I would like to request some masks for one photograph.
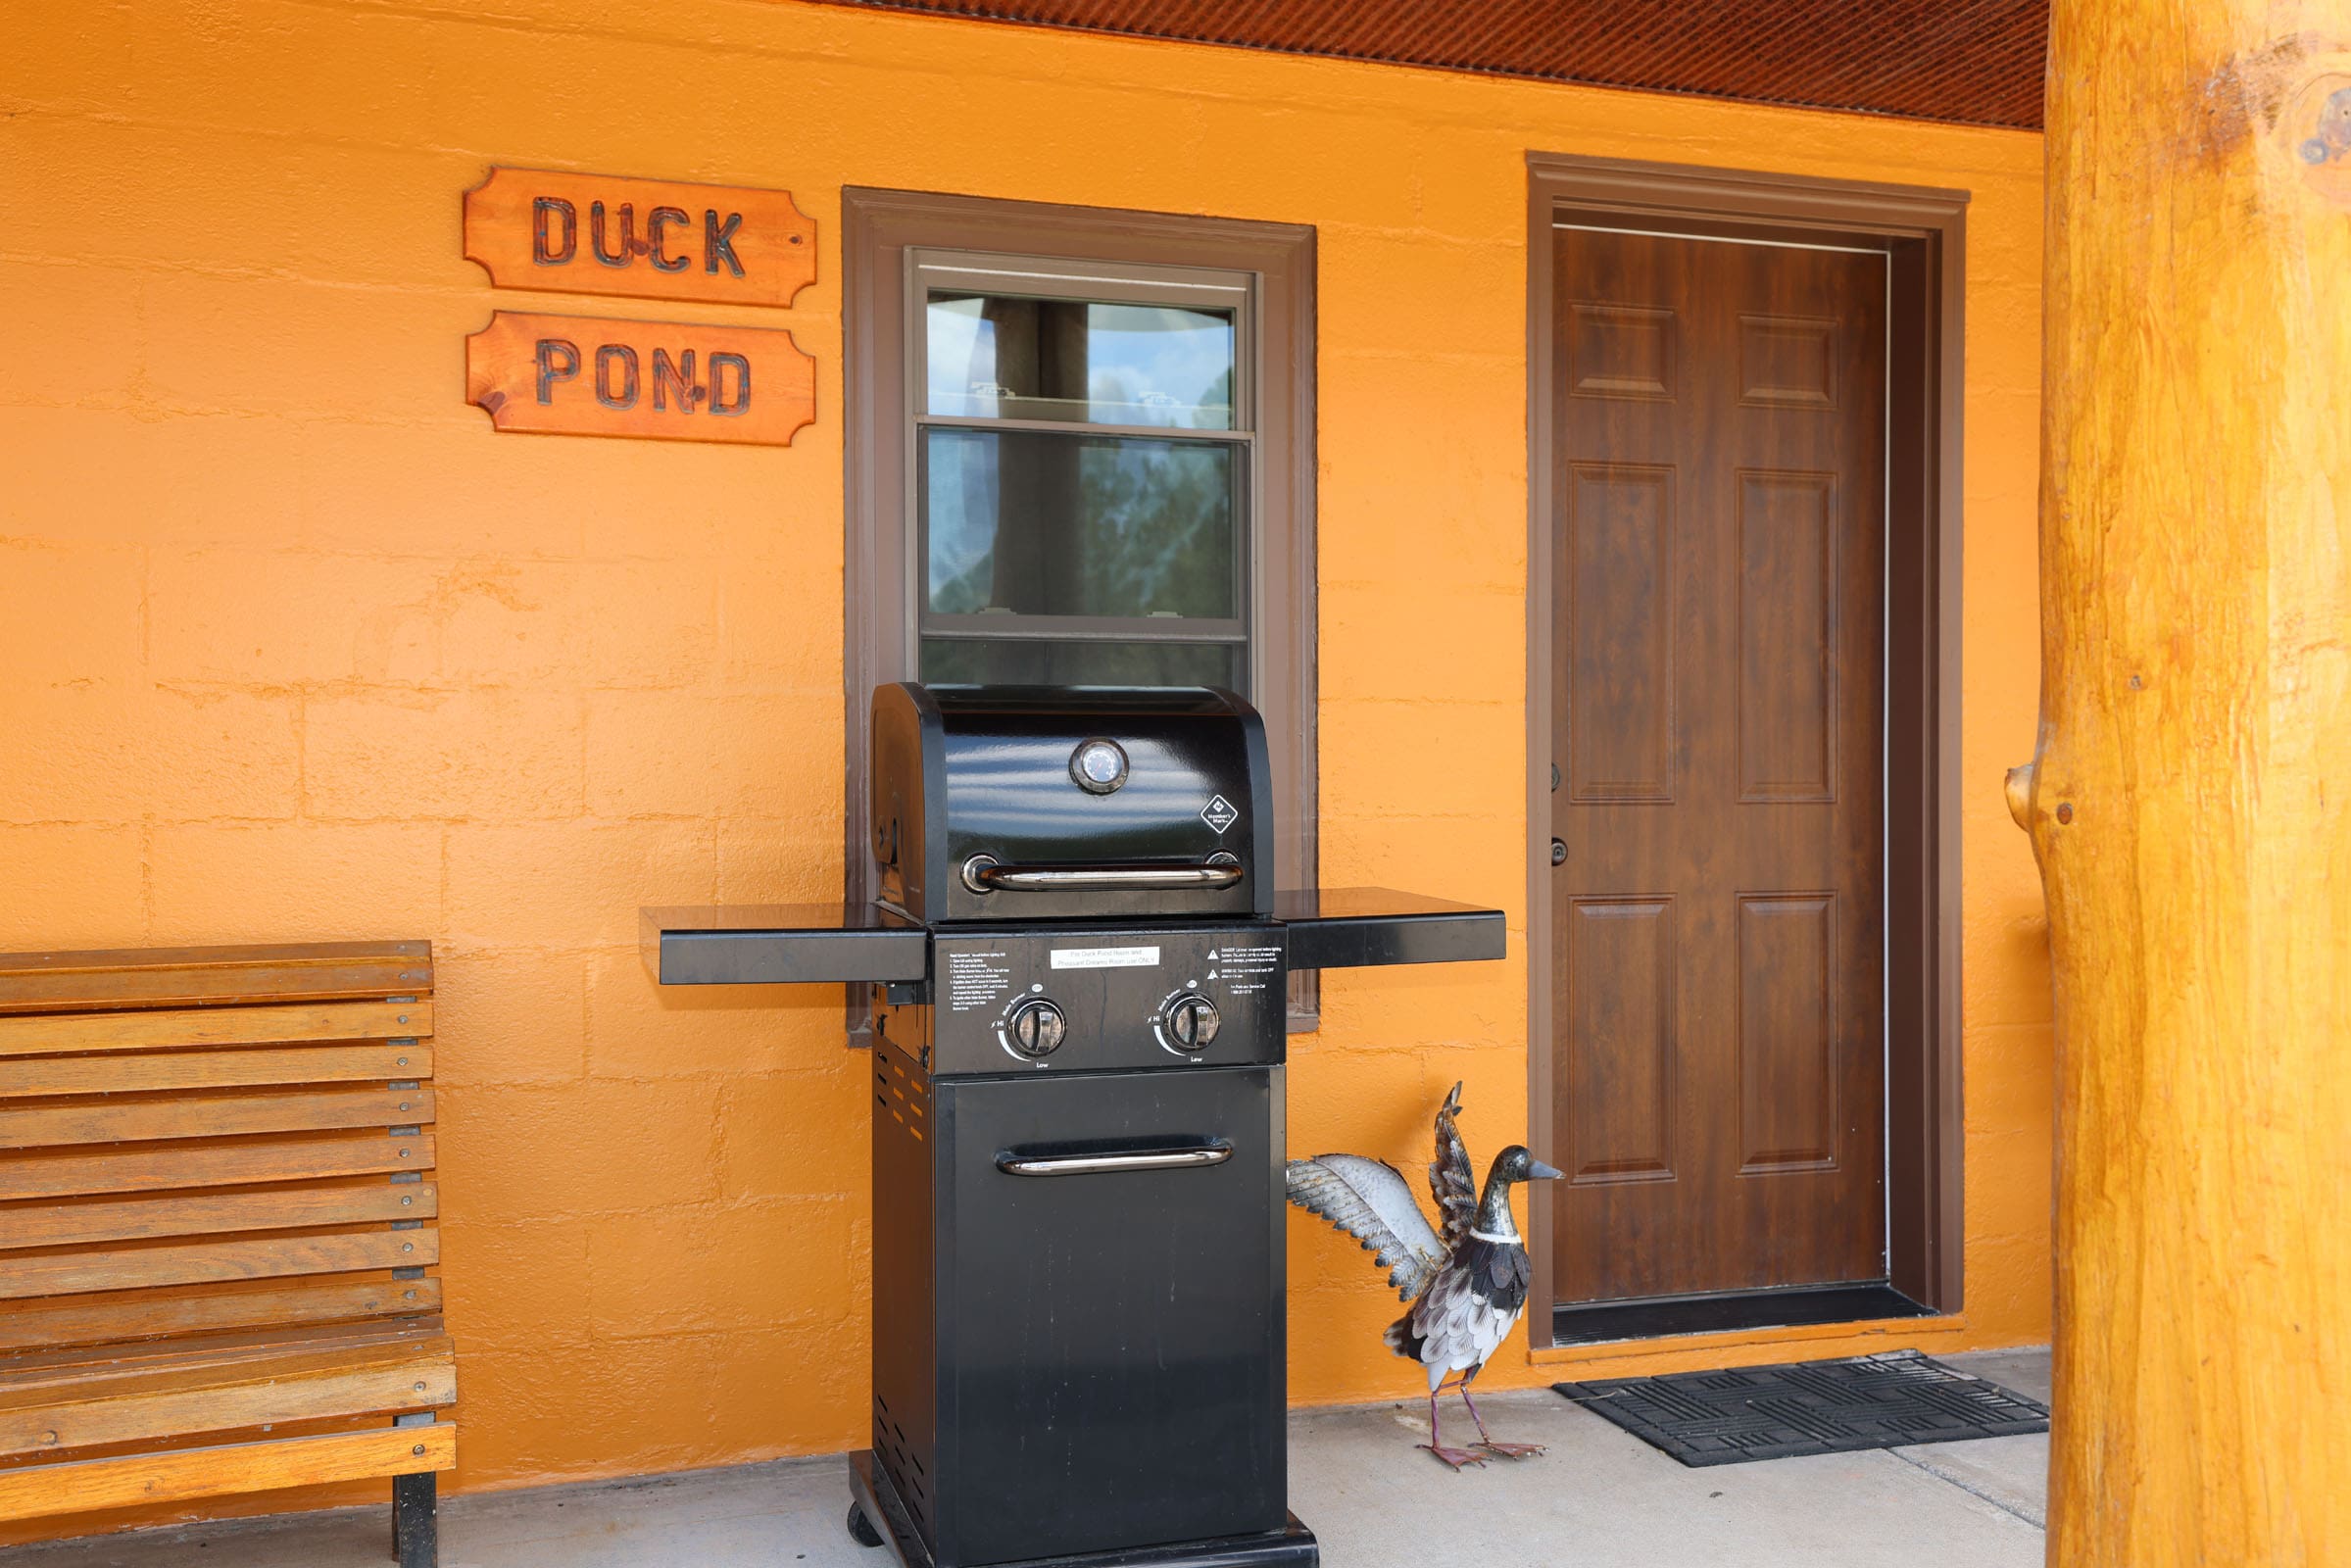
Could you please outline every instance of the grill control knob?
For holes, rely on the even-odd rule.
[[[1172,1000],[1164,1008],[1163,1019],[1170,1042],[1177,1050],[1187,1053],[1197,1053],[1205,1049],[1215,1040],[1221,1025],[1220,1013],[1211,1001],[1196,993],[1189,993]]]
[[[1039,1058],[1052,1054],[1063,1042],[1066,1031],[1066,1017],[1056,1004],[1045,999],[1033,999],[1024,1002],[1014,1010],[1008,1021],[1008,1034],[1013,1048],[1025,1055]]]

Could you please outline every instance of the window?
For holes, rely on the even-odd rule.
[[[925,681],[1250,686],[1249,595],[1253,424],[1242,347],[1251,342],[1251,280],[1246,273],[1103,269],[1099,263],[914,251],[906,329],[922,373],[908,426],[913,561],[918,574],[916,665]]]
[[[1283,888],[1313,886],[1313,232],[1298,226],[854,189],[844,193],[848,568],[845,586],[849,898],[869,897],[863,772],[868,693],[880,681],[1222,685],[1242,692],[1264,713],[1275,778],[1277,859]],[[1293,1027],[1311,1026],[1313,991],[1308,975],[1293,986]]]

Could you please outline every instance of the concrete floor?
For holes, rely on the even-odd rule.
[[[1531,1392],[1481,1398],[1495,1437],[1549,1444],[1543,1456],[1452,1474],[1412,1446],[1426,1435],[1421,1403],[1298,1412],[1292,1420],[1292,1506],[1318,1534],[1329,1568],[2010,1568],[2040,1566],[2047,1438],[2029,1436],[1690,1470],[1554,1394]],[[848,1497],[840,1460],[827,1458],[450,1499],[442,1508],[443,1568],[885,1568],[885,1555],[856,1547],[843,1529]],[[0,1568],[376,1568],[387,1560],[389,1506],[152,1531],[0,1550]],[[2050,1392],[2045,1350],[1944,1357],[1948,1362],[2045,1403]]]

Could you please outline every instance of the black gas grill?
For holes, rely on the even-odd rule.
[[[875,1014],[873,1447],[852,1455],[852,1529],[909,1565],[1311,1565],[1315,1540],[1286,1509],[1283,1060],[1288,974],[1294,969],[1500,957],[1502,914],[1379,890],[1276,893],[1266,747],[1259,716],[1237,696],[1212,690],[930,688],[901,683],[874,693],[870,770],[877,902],[857,909],[751,906],[644,911],[645,956],[661,983],[842,983],[870,986]]]

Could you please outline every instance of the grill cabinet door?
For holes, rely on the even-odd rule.
[[[942,1568],[1272,1531],[1286,1523],[1285,1396],[1280,1068],[1200,1069],[937,1082],[939,1302],[938,1560]],[[1230,1146],[1231,1157],[1214,1165],[1044,1177],[1006,1174],[998,1158],[1168,1149],[1212,1142]]]

